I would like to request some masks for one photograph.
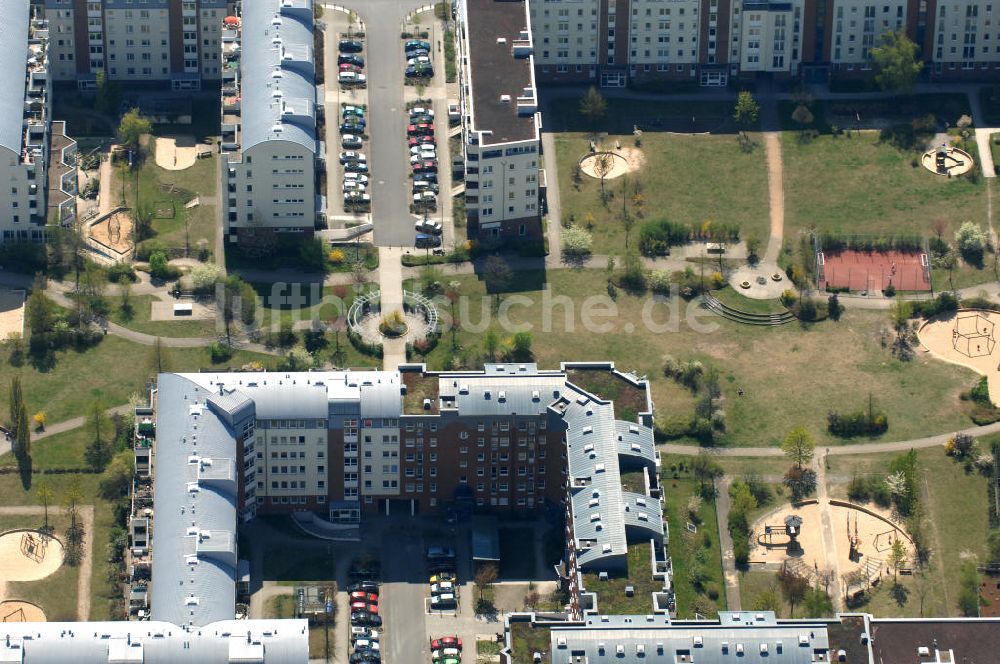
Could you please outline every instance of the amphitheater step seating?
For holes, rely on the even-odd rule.
[[[769,314],[761,313],[745,312],[734,308],[722,302],[717,298],[709,294],[704,294],[702,298],[702,306],[726,319],[746,324],[764,326],[776,326],[785,324],[796,320],[791,311],[786,310],[782,312]]]

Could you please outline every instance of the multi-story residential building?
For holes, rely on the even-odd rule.
[[[775,77],[822,81],[832,77],[862,76],[871,72],[870,51],[887,31],[901,30],[921,47],[929,78],[992,76],[1000,66],[1000,34],[992,29],[992,0],[717,0],[528,0],[540,82],[593,82],[602,86],[621,86],[630,81],[640,83],[657,80],[690,81],[709,86],[726,84],[730,78]]]
[[[512,239],[539,238],[541,234],[541,189],[544,177],[540,170],[540,120],[535,82],[532,34],[524,0],[513,2],[497,0],[465,0],[461,7],[458,45],[463,66],[460,90],[463,113],[463,141],[465,161],[466,203],[470,236],[485,239]]]
[[[317,136],[317,116],[322,113],[322,104],[318,104],[315,78],[313,0],[256,0],[243,3],[241,31],[225,43],[223,57],[225,68],[222,91],[222,140],[223,224],[228,240],[233,243],[258,234],[289,233],[310,236],[317,225],[325,225],[326,209],[325,198],[317,191],[316,178],[325,158],[324,144]]]
[[[0,5],[0,17],[6,26],[0,35],[0,70],[6,82],[0,92],[0,149],[4,154],[0,168],[0,177],[5,183],[0,192],[0,242],[44,241],[46,223],[70,223],[76,216],[76,190],[75,143],[65,135],[65,123],[51,122],[51,80],[48,69],[49,58],[48,35],[41,22],[32,18],[29,0],[11,0]]]
[[[52,75],[56,81],[76,81],[81,89],[95,88],[99,72],[109,79],[133,82],[169,82],[173,90],[198,90],[203,81],[218,81],[221,76],[221,36],[228,0],[44,0],[46,15],[50,27],[52,46]]]

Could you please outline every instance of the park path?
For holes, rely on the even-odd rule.
[[[972,112],[973,123],[975,127],[975,134],[983,176],[987,178],[996,178],[996,172],[990,145],[990,136],[994,133],[1000,132],[1000,127],[988,127],[981,106],[978,86],[970,86],[967,91],[969,106]]]
[[[826,467],[826,458],[828,447],[819,454],[814,459],[816,475],[816,488],[818,505],[820,510],[821,524],[820,534],[824,552],[825,566],[824,572],[828,571],[832,575],[831,584],[835,591],[831,596],[835,613],[844,610],[844,604],[842,595],[839,590],[841,587],[838,568],[838,560],[836,538],[830,510],[830,498],[828,493]]]
[[[84,526],[84,537],[82,547],[82,557],[79,569],[77,589],[77,616],[79,621],[89,621],[91,606],[91,578],[93,571],[93,561],[94,507],[90,505],[79,506],[79,514]],[[42,515],[46,512],[43,506],[5,506],[0,508],[0,516],[15,515]],[[63,507],[49,506],[49,514],[61,514],[65,512]],[[6,582],[0,581],[0,601],[6,598]]]
[[[402,281],[403,277],[401,259],[402,253],[400,249],[389,247],[379,247],[379,256],[380,260],[378,271],[380,291],[380,311],[387,312],[398,310],[403,311],[403,292]],[[384,338],[382,342],[383,348],[383,370],[396,370],[399,365],[406,363],[405,338],[394,339]]]
[[[728,516],[731,510],[729,492],[730,480],[726,475],[714,480],[716,514],[722,558],[727,607],[728,611],[741,611],[740,585],[739,576],[736,569],[732,538],[728,528]]]
[[[770,232],[768,243],[763,260],[764,264],[777,266],[777,262],[783,243],[784,212],[783,167],[780,126],[779,124],[776,100],[772,94],[765,101],[762,108],[762,126],[768,177]]]
[[[111,161],[110,153],[102,155],[99,172],[100,179],[99,198],[99,207],[98,212],[101,217],[110,212],[112,208],[112,203],[114,196],[112,189],[113,183],[112,179],[113,169]]]

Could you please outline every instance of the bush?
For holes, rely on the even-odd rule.
[[[749,542],[746,537],[741,537],[733,539],[733,552],[735,564],[739,567],[744,567],[748,565],[750,551]]]
[[[687,243],[690,238],[690,230],[686,225],[670,221],[666,219],[649,220],[640,228],[639,247],[643,255],[650,256],[659,256],[669,254],[669,247]]]
[[[965,221],[955,234],[955,240],[962,257],[968,262],[977,265],[982,265],[983,255],[989,244],[987,233],[977,224],[971,221]]]
[[[983,376],[969,392],[969,396],[971,400],[979,404],[993,406],[992,401],[989,394],[988,381],[987,377]]]
[[[133,268],[130,264],[122,262],[116,262],[107,269],[107,276],[109,281],[113,283],[134,283],[139,280]]]
[[[951,291],[944,291],[932,300],[924,300],[912,301],[911,306],[912,316],[921,315],[926,318],[930,318],[939,314],[957,311],[959,307],[959,302],[956,296]]]
[[[844,415],[833,412],[828,412],[828,430],[831,434],[843,438],[849,438],[857,436],[877,436],[885,433],[888,427],[887,415],[882,412],[855,411]]]
[[[343,250],[339,249],[333,249],[328,254],[328,258],[329,262],[338,265],[343,263],[345,259],[345,254]]]
[[[654,293],[663,294],[669,294],[671,281],[670,273],[664,270],[652,270],[649,275],[648,280],[649,287]]]
[[[233,355],[233,350],[231,346],[218,341],[215,341],[209,347],[211,360],[213,364],[219,364],[228,361]]]
[[[169,269],[168,259],[166,253],[162,251],[156,251],[149,256],[149,266],[151,277],[158,279],[168,279]]]
[[[193,290],[197,293],[202,294],[210,293],[214,288],[216,283],[223,279],[224,273],[221,267],[213,263],[204,263],[193,268],[190,275]]]
[[[590,255],[592,246],[592,235],[587,231],[572,224],[562,232],[562,250],[565,255],[573,257],[581,257]]]
[[[636,252],[631,251],[626,254],[623,263],[623,272],[621,276],[621,286],[630,291],[636,293],[640,293],[646,290],[646,273],[639,256]]]

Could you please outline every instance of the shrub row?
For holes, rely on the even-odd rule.
[[[870,252],[878,252],[895,250],[902,251],[921,251],[923,247],[923,238],[918,235],[905,234],[901,235],[875,236],[859,236],[830,233],[822,233],[818,237],[823,252],[833,252],[847,250]]]
[[[888,429],[888,423],[887,416],[882,412],[870,413],[863,411],[858,411],[844,415],[833,412],[828,413],[828,430],[831,434],[843,438],[848,438],[858,436],[875,436],[880,435]]]
[[[382,358],[384,354],[384,350],[382,344],[372,343],[366,341],[356,332],[348,327],[347,332],[347,337],[353,347],[363,354],[373,357]]]
[[[692,241],[735,242],[740,239],[740,230],[739,225],[707,221],[700,225],[675,222],[665,219],[657,219],[646,222],[640,229],[639,246],[641,252],[647,256],[667,255],[671,246],[681,245]]]

